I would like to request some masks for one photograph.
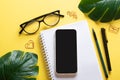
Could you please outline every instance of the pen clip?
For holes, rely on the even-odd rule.
[[[101,28],[103,38],[106,43],[108,43],[108,40],[106,36],[105,29],[103,28]]]

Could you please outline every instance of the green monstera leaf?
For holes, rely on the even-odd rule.
[[[113,20],[116,20],[120,18],[120,0],[81,0],[81,1],[78,7],[79,7],[79,8],[82,12],[87,14],[92,20],[96,21],[105,22],[109,22]]]
[[[0,80],[36,80],[35,76],[38,74],[39,67],[36,65],[37,63],[38,58],[36,54],[29,52],[24,53],[23,51],[15,50],[11,52],[9,52],[0,58]]]

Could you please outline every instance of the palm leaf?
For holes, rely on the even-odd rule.
[[[36,54],[28,52],[24,53],[23,51],[15,50],[11,52],[9,52],[0,58],[0,80],[36,80],[36,78],[34,78],[38,73],[38,69],[39,69],[37,65],[36,66],[38,58]]]
[[[79,7],[79,8],[82,12],[87,14],[92,20],[97,21],[104,22],[108,22],[114,20],[116,20],[120,18],[120,0],[81,0],[81,1],[78,7]]]

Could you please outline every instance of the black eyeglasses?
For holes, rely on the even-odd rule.
[[[23,31],[26,32],[28,34],[33,34],[35,33],[39,30],[40,26],[41,21],[42,22],[48,26],[53,26],[57,25],[60,20],[60,17],[64,17],[65,16],[60,14],[60,10],[56,10],[56,11],[43,15],[30,20],[21,24],[20,27],[22,28],[19,33],[20,35]]]

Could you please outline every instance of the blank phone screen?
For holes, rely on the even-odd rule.
[[[77,41],[76,36],[76,31],[72,29],[60,29],[56,31],[56,72],[59,73],[76,73],[77,71],[77,45],[76,41],[77,43],[76,39]]]

